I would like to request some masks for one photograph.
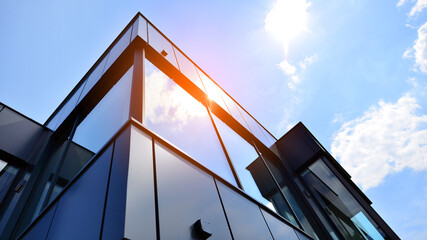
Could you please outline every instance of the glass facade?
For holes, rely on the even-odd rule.
[[[139,190],[140,185],[149,190],[152,203],[175,208],[173,195],[178,196],[183,207],[205,212],[210,218],[210,210],[203,209],[204,204],[194,199],[200,199],[219,208],[218,219],[229,218],[229,230],[242,236],[250,236],[241,222],[250,222],[242,212],[235,212],[236,207],[243,212],[248,209],[247,216],[257,216],[259,223],[274,226],[270,229],[264,226],[260,236],[288,236],[292,239],[322,239],[321,235],[316,234],[312,216],[302,209],[310,205],[324,226],[331,239],[340,239],[342,235],[347,239],[386,239],[385,233],[325,164],[321,158],[304,170],[294,182],[284,166],[274,137],[237,102],[146,19],[138,14],[134,19],[86,75],[46,124],[46,149],[33,155],[42,165],[28,167],[24,170],[0,158],[0,237],[11,236],[18,237],[32,222],[37,221],[47,212],[52,213],[52,206],[62,206],[58,202],[81,175],[97,158],[108,159],[111,154],[114,162],[102,164],[105,179],[109,167],[108,180],[121,178],[121,184],[114,187],[128,193],[127,212],[128,232],[137,237],[141,231],[135,221],[146,213],[140,209],[154,209],[141,207],[138,199],[142,199]],[[20,194],[11,195],[13,183],[18,180],[33,183],[33,189],[22,200]],[[154,210],[166,224],[176,225],[168,216],[172,211],[183,215],[188,210],[163,208]],[[127,123],[132,132],[145,137],[129,136],[119,131]],[[15,206],[21,206],[14,223],[10,223]],[[104,196],[99,195],[100,201],[111,197],[120,202],[115,194],[108,193]],[[174,232],[167,229],[158,230],[164,236]],[[210,192],[202,196],[190,196],[197,188],[197,193]],[[180,229],[181,236],[188,236],[188,228]],[[305,202],[301,200],[302,193],[312,196]],[[119,136],[123,142],[117,147],[115,137]],[[140,112],[142,106],[142,118],[134,110],[136,105]],[[280,224],[286,224],[286,232],[281,232]],[[119,77],[110,71],[125,73]],[[137,57],[139,53],[146,58],[141,61]],[[181,182],[178,189],[178,181],[170,176],[176,176]],[[139,175],[140,171],[145,171],[144,179]],[[186,216],[191,224],[194,216]],[[140,212],[131,212],[131,207]],[[4,229],[11,229],[6,235]]]

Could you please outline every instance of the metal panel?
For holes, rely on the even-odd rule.
[[[111,161],[112,151],[112,146],[109,146],[95,161],[65,193],[60,199],[58,205],[47,239],[59,239],[63,240],[70,239],[98,239],[100,235],[108,179],[109,169]]]
[[[24,240],[45,239],[47,235],[55,213],[55,211],[57,207],[57,203],[50,207],[50,208],[47,213],[42,216],[32,227],[21,239]]]
[[[296,234],[297,233],[299,240],[309,240],[311,239],[301,233],[295,230]]]
[[[207,223],[212,235],[209,239],[231,239],[229,231],[218,194],[212,177],[181,158],[162,146],[156,144],[155,153],[156,158],[157,180],[158,199],[160,234],[161,239],[202,239],[197,237],[193,224],[199,219]]]
[[[239,240],[246,240],[273,239],[257,205],[223,184],[218,181],[217,183],[220,194],[233,235],[234,239]]]
[[[267,212],[261,209],[263,215],[267,224],[268,225],[272,235],[273,235],[274,239],[298,240],[297,236],[293,228],[278,219]]]
[[[126,197],[127,181],[129,161],[130,128],[128,128],[116,139],[115,144],[109,183],[107,200],[105,210],[104,221],[103,226],[102,239],[110,239],[115,240],[123,238],[124,234],[125,209],[126,205]]]
[[[36,144],[40,137],[43,131],[42,127],[26,118],[11,110],[5,107],[0,113],[0,149],[24,160],[28,161],[27,157]]]
[[[129,168],[127,184],[126,210],[125,219],[125,237],[128,239],[156,239],[156,233],[154,189],[152,140],[140,130],[134,127],[131,127],[131,140],[130,147]]]

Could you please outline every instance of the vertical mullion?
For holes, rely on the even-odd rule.
[[[145,93],[144,95],[145,88],[144,83],[145,67],[144,63],[145,55],[145,49],[141,46],[137,46],[134,53],[133,68],[132,86],[131,90],[130,109],[129,113],[131,117],[145,125],[145,120],[144,113],[145,115],[144,106],[144,101]]]

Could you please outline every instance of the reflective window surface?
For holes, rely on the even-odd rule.
[[[132,36],[131,41],[138,35],[143,39],[146,41],[147,41],[147,21],[143,18],[140,15],[136,20],[133,26],[132,32]]]
[[[330,218],[346,239],[367,239],[382,240],[385,238],[379,233],[383,231],[369,218],[369,216],[351,194],[320,158],[319,160],[310,165],[308,169],[302,173],[302,177],[306,181],[307,185],[311,187],[312,193],[317,200],[319,204],[328,214]]]
[[[76,106],[85,84],[85,82],[83,82],[76,90],[74,93],[62,107],[51,120],[47,125],[48,128],[52,130],[56,130],[63,121],[72,111],[75,107]]]
[[[190,80],[204,92],[204,88],[197,72],[196,69],[195,65],[184,55],[177,49],[174,49],[178,62],[179,70]]]
[[[175,55],[172,44],[158,31],[150,24],[149,23],[148,30],[148,43],[158,52],[164,57],[173,65],[178,69],[179,69],[177,63]]]
[[[98,81],[100,79],[104,72],[105,66],[106,63],[108,58],[108,53],[99,63],[88,76],[85,84],[84,89],[79,99],[79,103],[80,102]]]
[[[231,183],[236,184],[233,176],[207,111],[206,107],[196,100],[152,64],[146,60],[146,75],[145,79],[146,95],[146,114],[146,126],[162,137],[166,139],[203,165]]]
[[[228,153],[232,161],[238,176],[245,192],[252,197],[266,206],[273,210],[277,212],[271,199],[270,199],[262,194],[250,171],[247,169],[249,165],[255,161],[259,157],[256,151],[252,146],[231,129],[224,123],[214,116],[215,122]],[[266,173],[266,170],[262,164],[258,169],[261,174],[266,174],[265,176],[268,178],[268,173]],[[270,180],[271,184],[271,179],[267,179]]]
[[[2,204],[17,174],[19,169],[15,167],[0,159],[0,205]]]
[[[78,126],[73,138],[73,142],[95,153],[98,151],[129,118],[130,98],[130,94],[131,88],[133,67],[131,67],[117,83],[112,88]]]
[[[130,42],[132,26],[130,26],[122,36],[115,44],[111,49],[109,53],[108,59],[104,70],[103,73],[105,73],[109,68],[116,60],[119,57],[129,44]]]

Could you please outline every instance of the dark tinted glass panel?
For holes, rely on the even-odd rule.
[[[148,42],[151,47],[152,47],[163,56],[173,65],[178,69],[178,66],[176,60],[175,54],[171,43],[159,32],[150,24],[149,23],[148,30]]]
[[[4,200],[7,195],[7,194],[12,186],[12,184],[19,170],[17,167],[15,167],[0,159],[0,206],[2,205],[1,204]]]
[[[5,198],[2,203],[0,210],[0,233],[4,233],[2,232],[10,230],[7,226],[9,220],[12,215],[19,200],[25,190],[26,185],[23,185],[23,186],[19,192],[12,191],[10,195]],[[30,178],[31,174],[30,172],[25,172],[24,174],[19,176],[20,177],[19,182],[22,183],[28,182],[29,178]],[[13,176],[13,173],[12,175],[9,176]]]
[[[112,48],[109,53],[109,56],[104,70],[103,73],[105,73],[116,60],[122,53],[127,47],[129,45],[131,36],[131,31],[132,27],[130,26],[122,36],[115,44]]]
[[[130,91],[131,87],[133,66],[131,67],[117,83],[112,88],[95,107],[78,126],[73,138],[73,142],[95,153],[100,149],[129,118]]]
[[[385,238],[380,234],[381,230],[373,221],[369,219],[369,216],[351,194],[320,158],[309,167],[302,175],[307,184],[311,187],[312,192],[318,201],[319,205],[328,213],[331,220],[345,237],[349,239],[369,239],[382,240]]]
[[[53,130],[56,130],[67,116],[70,114],[75,107],[85,84],[85,82],[83,82],[77,89],[74,93],[62,107],[56,114],[54,118],[50,121],[47,127]]]
[[[263,156],[272,173],[280,187],[287,200],[289,205],[286,205],[286,217],[284,217],[297,227],[299,227],[298,222],[297,224],[294,214],[290,211],[289,204],[305,231],[311,235],[315,238],[317,237],[314,231],[311,226],[291,192],[286,183],[285,179],[281,170],[273,160],[267,156]]]
[[[179,68],[182,73],[197,86],[203,91],[205,91],[196,69],[195,65],[185,56],[177,49],[175,49],[175,53],[177,57],[178,63]]]
[[[108,57],[108,53],[92,71],[88,76],[85,84],[84,89],[79,99],[79,103],[86,95],[98,81],[101,77],[104,71],[105,65],[107,61]]]
[[[231,238],[213,177],[199,169],[160,144],[156,144],[155,149],[157,176],[158,202],[159,206],[160,235],[162,239],[198,239],[192,231],[192,227],[198,218],[209,223],[209,228],[212,235],[209,239],[225,240]]]
[[[227,149],[227,151],[232,161],[241,182],[244,191],[251,196],[261,203],[275,211],[276,211],[272,202],[271,196],[267,196],[266,192],[261,192],[259,187],[247,167],[253,163],[258,158],[258,154],[251,144],[247,142],[236,133],[232,130],[224,123],[214,116],[214,119],[217,126],[222,139]],[[262,180],[272,183],[272,181],[265,169],[264,165],[259,165],[257,169],[259,173],[267,178]],[[274,187],[274,185],[270,185],[268,190],[272,190]]]
[[[261,210],[264,217],[275,240],[276,239],[297,240],[299,240],[293,228],[283,222],[270,214],[263,210]]]
[[[206,107],[201,104],[168,77],[146,60],[146,112],[145,114],[147,127],[166,139],[188,154],[197,161],[234,185],[235,182],[227,161],[208,114]]]
[[[264,220],[259,207],[254,203],[250,201],[241,195],[218,181],[217,182],[218,188],[224,207],[234,239],[261,240],[273,239],[267,225]]]
[[[143,18],[140,15],[136,20],[133,26],[132,33],[132,39],[131,41],[138,35],[143,39],[146,41],[147,41],[147,21]]]

